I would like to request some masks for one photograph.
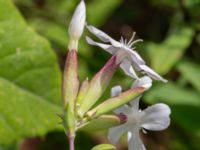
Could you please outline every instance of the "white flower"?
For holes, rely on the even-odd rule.
[[[92,40],[91,38],[87,37],[86,38],[87,42],[92,45],[98,46],[110,53],[110,54],[119,56],[118,57],[118,61],[121,62],[120,66],[126,74],[132,77],[137,79],[138,77],[133,68],[134,67],[137,71],[141,71],[141,73],[146,74],[152,78],[156,80],[160,80],[164,82],[166,82],[168,81],[164,79],[155,72],[152,69],[145,65],[145,62],[141,57],[135,50],[135,47],[132,47],[134,44],[143,40],[139,39],[134,41],[135,33],[133,33],[133,35],[129,41],[127,43],[127,40],[122,38],[121,38],[120,42],[117,41],[113,39],[105,33],[98,29],[93,26],[87,26],[88,30],[96,36],[101,40],[106,43],[111,43],[109,44],[99,43]]]
[[[163,130],[167,128],[170,124],[170,120],[169,116],[171,112],[171,111],[167,104],[159,103],[151,106],[143,110],[139,110],[139,101],[140,97],[138,97],[129,103],[131,107],[127,106],[129,105],[124,105],[120,107],[114,111],[122,120],[123,124],[113,127],[109,129],[108,138],[111,142],[112,144],[116,144],[124,133],[128,132],[128,144],[129,150],[145,150],[144,144],[141,141],[139,133],[140,129],[145,129],[155,131]],[[147,80],[147,77],[143,77],[145,78],[140,79],[140,81],[135,82],[134,87],[140,86],[147,81],[147,85],[151,85],[150,80]],[[117,86],[112,88],[111,96],[116,96],[120,94],[121,92],[121,86]]]
[[[69,49],[75,49],[77,50],[78,45],[78,41],[83,32],[85,24],[86,16],[86,9],[85,4],[83,0],[81,0],[81,1],[77,7],[76,8],[70,23],[68,31],[70,39],[69,44]]]

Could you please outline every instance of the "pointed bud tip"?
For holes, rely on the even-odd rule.
[[[143,77],[136,79],[132,86],[132,88],[138,87],[142,87],[146,89],[146,90],[150,88],[152,85],[152,79],[151,78],[147,76],[143,76]]]
[[[70,41],[69,48],[73,48],[77,49],[78,41],[83,32],[85,24],[86,16],[86,9],[85,2],[82,0],[81,0],[79,4],[78,5],[75,10],[69,26],[68,33],[69,31]]]

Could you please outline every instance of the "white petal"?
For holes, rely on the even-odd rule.
[[[119,42],[118,42],[113,39],[108,35],[102,31],[98,29],[91,25],[87,25],[87,29],[101,40],[104,42],[108,42],[112,43],[113,46],[119,46]]]
[[[111,93],[111,97],[114,97],[119,95],[122,91],[122,90],[121,86],[114,86],[113,88],[112,86]]]
[[[171,112],[171,111],[168,105],[162,103],[156,104],[149,107],[142,111],[144,112],[142,117],[141,120],[142,123],[141,126],[146,129],[151,130],[157,131],[165,129],[169,126],[170,122],[170,120],[169,116]]]
[[[108,53],[113,54],[117,51],[115,49],[112,45],[106,44],[104,44],[96,42],[89,37],[86,36],[86,40],[88,43],[88,44],[92,45],[97,46],[107,51]]]
[[[139,65],[144,65],[145,63],[145,62],[137,52],[127,47],[120,43],[121,45],[116,46],[116,43],[115,45],[111,43],[111,44],[117,48],[118,48],[118,54],[119,52],[119,51],[124,53],[124,55],[125,55],[130,58],[128,59],[132,61],[136,64]]]
[[[133,78],[136,78],[137,80],[138,77],[133,68],[131,64],[131,62],[126,59],[124,59],[120,65],[121,69],[123,70],[125,74]]]
[[[148,66],[144,65],[139,65],[138,68],[144,72],[141,73],[146,74],[152,78],[156,80],[158,80],[162,81],[166,83],[167,81],[167,80],[163,78],[155,72],[150,68]]]
[[[122,106],[118,108],[113,111],[115,114],[121,114],[119,113],[126,114],[130,114],[131,112],[131,108],[127,105],[122,105]]]
[[[131,49],[130,50],[131,57],[135,64],[136,63],[139,65],[145,65],[145,62],[139,54],[135,51]]]
[[[135,80],[132,86],[134,88],[139,87],[143,87],[147,89],[151,87],[152,85],[152,79],[151,78],[147,76],[144,76]]]
[[[136,130],[132,130],[131,132],[128,132],[128,149],[131,150],[146,150],[145,147],[140,138],[139,131],[140,130],[134,129]]]
[[[72,18],[70,23],[68,33],[69,31],[70,38],[72,38],[74,40],[78,40],[83,32],[84,27],[85,23],[86,15],[86,9],[84,1],[81,0],[81,1],[78,6],[77,6]]]
[[[127,124],[123,124],[115,127],[110,128],[108,132],[108,138],[111,143],[115,145],[115,143],[116,145],[122,135],[126,132],[127,132],[128,128],[127,129]]]
[[[131,104],[132,108],[134,108],[137,112],[139,109],[139,103],[141,96],[136,97],[134,100],[133,100],[129,102]]]

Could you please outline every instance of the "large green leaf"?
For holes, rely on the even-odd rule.
[[[48,39],[52,41],[52,43],[56,43],[58,45],[62,47],[62,49],[59,49],[59,52],[64,53],[66,53],[67,49],[68,37],[68,33],[66,29],[66,26],[50,21],[45,20],[43,19],[35,18],[33,19],[29,19],[29,24],[40,33],[44,36],[48,38]],[[83,55],[85,57],[91,57],[90,55],[92,54],[91,51],[89,51],[90,48],[88,44],[86,44],[84,36],[83,35],[79,43],[79,55]],[[79,68],[82,69],[83,71],[83,68]],[[43,26],[40,25],[42,24]]]
[[[60,107],[59,107],[61,96],[60,88],[61,82],[61,74],[57,63],[57,59],[50,46],[46,40],[35,33],[26,23],[10,0],[0,0],[0,144],[8,144],[19,139],[30,136],[43,135],[50,130],[58,129],[59,120],[56,114],[60,113]]]
[[[163,74],[167,73],[178,61],[182,56],[184,53],[184,52],[189,45],[191,41],[193,33],[193,32],[190,28],[186,27],[180,27],[179,29],[173,30],[172,29],[171,33],[167,39],[162,43],[161,44],[149,43],[146,46],[146,48],[149,53],[149,56],[152,66],[158,73]]]
[[[193,85],[196,89],[200,91],[200,65],[198,65],[190,61],[181,61],[178,65],[177,67],[178,69],[181,73],[183,77]]]
[[[67,31],[65,26],[62,26],[54,22],[47,21],[43,19],[37,18],[33,18],[35,19],[30,19],[28,20],[30,25],[40,33],[44,36],[46,37],[53,42],[58,44],[62,46],[67,48],[67,44],[68,40]],[[40,25],[42,24],[43,26]]]

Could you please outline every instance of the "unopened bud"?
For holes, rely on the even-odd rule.
[[[136,79],[132,86],[132,88],[143,87],[146,89],[149,89],[152,85],[152,79],[151,78],[147,76],[143,76],[143,77]]]
[[[87,92],[83,98],[84,99],[80,100],[80,107],[78,111],[78,115],[81,117],[95,104],[102,95],[105,90],[107,87],[109,83],[113,76],[113,75],[118,67],[118,64],[116,64],[116,55],[112,56],[104,66],[93,78],[90,82],[87,88]]]
[[[78,41],[83,32],[85,23],[86,15],[86,9],[85,4],[83,0],[81,0],[81,1],[77,7],[74,13],[70,23],[68,31],[69,35],[69,44],[68,48],[71,49],[75,49],[77,50],[78,45]]]
[[[142,87],[136,87],[138,88],[133,88],[125,92],[120,93],[118,96],[114,97],[112,97],[106,100],[91,110],[87,112],[87,116],[91,118],[96,118],[115,109],[137,97],[143,93],[146,89]]]

